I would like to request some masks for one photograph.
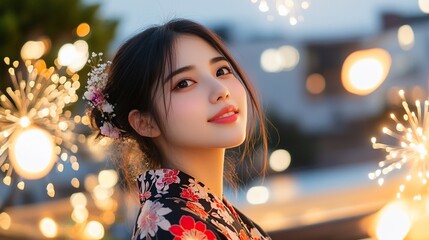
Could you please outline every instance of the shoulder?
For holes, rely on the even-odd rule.
[[[180,239],[190,233],[195,234],[203,239],[223,239],[218,234],[216,229],[205,216],[191,211],[183,204],[174,200],[174,198],[163,198],[155,201],[147,200],[141,207],[137,219],[133,235],[133,239]]]

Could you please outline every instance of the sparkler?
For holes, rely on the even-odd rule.
[[[25,71],[18,71],[19,61],[14,61],[11,65],[10,58],[4,58],[5,62],[9,67],[11,86],[6,88],[6,93],[0,92],[0,166],[5,175],[3,182],[7,185],[11,185],[11,177],[14,170],[23,179],[35,179],[43,177],[50,171],[56,162],[58,172],[63,172],[64,166],[62,162],[70,161],[73,170],[77,171],[79,167],[76,155],[78,147],[75,143],[76,135],[73,131],[76,124],[83,119],[79,116],[72,117],[70,111],[65,111],[65,107],[79,99],[75,91],[80,87],[79,76],[75,74],[68,78],[57,73],[54,68],[36,67],[27,61],[25,65]],[[52,163],[46,163],[44,173],[40,173],[38,168],[43,164],[35,155],[23,157],[29,159],[28,163],[22,164],[16,155],[26,153],[29,147],[40,147],[41,137],[34,138],[21,144],[25,148],[17,149],[23,132],[30,129],[45,133],[47,141],[52,141]],[[50,182],[47,186],[47,194],[52,198],[55,194],[54,185]],[[19,189],[24,189],[26,183],[22,180],[16,184]],[[32,164],[30,169],[23,170],[22,168]]]
[[[303,16],[299,14],[301,10],[305,10],[309,8],[310,4],[308,0],[251,0],[251,2],[255,4],[258,3],[258,7],[261,12],[266,12],[268,13],[272,11],[283,17],[287,17],[290,25],[296,25],[298,22],[303,20]],[[269,19],[274,17],[271,15],[269,15]]]
[[[429,189],[427,185],[429,174],[429,158],[428,154],[429,150],[428,136],[429,132],[429,101],[425,100],[423,105],[418,99],[411,108],[416,110],[417,114],[410,109],[405,97],[404,91],[400,89],[399,94],[402,100],[402,105],[405,112],[402,117],[398,119],[392,112],[389,117],[395,122],[395,129],[392,130],[386,127],[383,128],[383,133],[393,138],[393,140],[399,141],[399,144],[391,145],[377,142],[375,137],[371,138],[372,145],[374,149],[382,149],[386,151],[385,159],[379,162],[379,168],[375,171],[368,174],[369,178],[377,181],[380,186],[384,184],[384,176],[395,170],[399,170],[405,167],[409,170],[406,175],[405,180],[399,187],[397,194],[397,199],[404,195],[411,194],[414,200],[421,200],[423,193]]]

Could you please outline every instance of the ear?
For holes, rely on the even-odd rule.
[[[138,110],[135,109],[130,111],[128,116],[128,120],[131,126],[137,133],[141,135],[141,136],[154,138],[159,136],[161,133],[158,126],[150,115],[151,114],[144,114]]]

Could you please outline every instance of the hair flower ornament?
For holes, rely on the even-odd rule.
[[[84,94],[83,99],[87,100],[88,104],[93,108],[97,108],[100,112],[102,117],[102,125],[100,128],[100,133],[105,136],[110,137],[114,139],[119,139],[121,135],[121,130],[115,126],[111,121],[115,116],[114,110],[114,106],[107,101],[108,95],[103,93],[107,83],[108,77],[106,70],[109,66],[111,62],[102,63],[102,57],[103,53],[97,53],[99,54],[93,52],[90,59],[88,61],[91,67],[91,70],[88,74],[88,79],[86,89],[87,89]]]

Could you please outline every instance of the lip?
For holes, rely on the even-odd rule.
[[[225,107],[221,109],[221,110],[208,120],[208,122],[215,123],[231,123],[236,121],[237,120],[239,111],[238,110],[235,106],[231,105],[229,105]],[[221,116],[227,113],[231,113],[229,112],[233,112],[233,114],[228,116],[222,117]]]

